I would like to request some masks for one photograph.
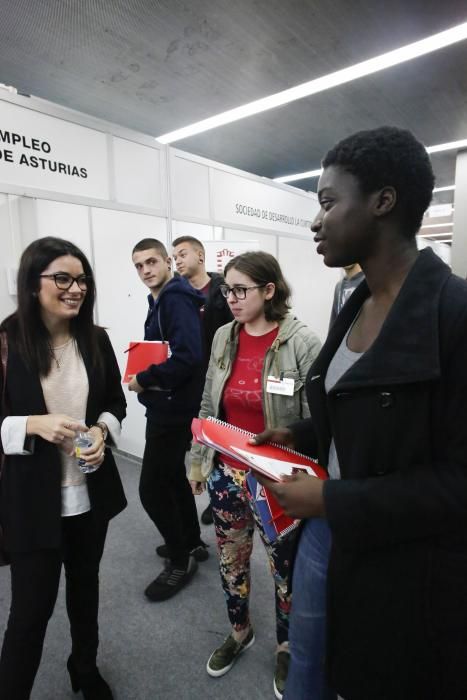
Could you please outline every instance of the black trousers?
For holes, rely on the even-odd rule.
[[[186,475],[185,454],[192,438],[190,424],[160,425],[148,420],[146,428],[146,441],[139,487],[139,491],[142,504],[147,513],[158,529],[168,547],[171,561],[186,564],[189,551],[198,545],[200,540],[200,530],[194,497]]]
[[[0,699],[5,700],[28,700],[41,659],[43,644],[48,622],[53,612],[58,592],[62,563],[65,569],[66,583],[66,603],[70,626],[73,662],[79,674],[95,669],[98,645],[98,573],[107,531],[107,523],[98,524],[89,512],[81,515],[62,518],[62,548],[16,553],[11,554],[11,586],[12,590],[11,607],[0,659]]]

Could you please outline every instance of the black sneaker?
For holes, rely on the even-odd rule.
[[[194,558],[198,562],[204,562],[209,558],[208,545],[201,540],[200,541],[199,545],[190,551],[190,553]],[[168,559],[169,557],[169,550],[166,544],[163,544],[156,547],[156,552],[161,558]]]
[[[145,594],[152,602],[157,602],[166,600],[170,598],[187,585],[197,571],[198,566],[194,558],[190,556],[187,569],[183,569],[179,568],[167,559],[164,570],[159,575],[145,590]]]
[[[213,523],[213,518],[211,505],[209,504],[206,508],[202,513],[200,517],[202,523],[206,525],[214,524]]]
[[[168,559],[169,557],[169,550],[167,545],[166,544],[162,544],[158,546],[157,546],[155,552],[156,550],[157,555],[164,559]]]
[[[201,541],[199,545],[189,552],[194,558],[198,562],[204,562],[209,558],[208,545]]]

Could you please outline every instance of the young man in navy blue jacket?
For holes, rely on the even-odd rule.
[[[167,553],[166,566],[156,579],[146,588],[145,593],[150,600],[159,601],[169,599],[189,582],[197,569],[196,559],[191,554],[203,546],[200,539],[200,530],[194,498],[186,476],[184,457],[191,438],[191,419],[198,414],[204,383],[203,346],[200,310],[205,298],[182,277],[173,277],[170,258],[164,245],[159,240],[148,238],[139,242],[133,249],[132,259],[140,278],[150,291],[148,298],[149,310],[145,325],[145,340],[168,340],[171,354],[167,361],[157,365],[152,365],[137,374],[128,385],[129,390],[137,392],[139,401],[146,407],[146,440],[139,489],[142,504],[164,539]]]

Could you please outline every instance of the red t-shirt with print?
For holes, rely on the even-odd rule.
[[[278,335],[278,327],[261,336],[255,336],[248,334],[243,325],[239,333],[237,353],[233,365],[231,374],[225,385],[222,399],[222,403],[225,420],[231,424],[254,433],[262,432],[265,428],[262,401],[262,373],[265,355]],[[239,468],[240,463],[224,455],[221,460],[229,465]]]

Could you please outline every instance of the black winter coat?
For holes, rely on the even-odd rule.
[[[0,510],[7,551],[32,551],[43,548],[58,548],[61,543],[61,464],[57,446],[36,436],[33,455],[12,455],[6,457],[0,488],[1,492]],[[120,421],[126,416],[126,403],[122,389],[120,371],[107,333],[102,329],[98,329],[100,346],[103,359],[102,368],[93,367],[90,356],[83,357],[89,379],[89,391],[86,414],[86,424],[90,425],[96,422],[101,412],[108,411]],[[39,376],[31,371],[24,363],[9,341],[6,388],[9,415],[38,415],[47,413]],[[107,521],[124,509],[127,503],[114,458],[110,449],[106,448],[105,458],[98,470],[86,476],[92,515],[103,521]]]
[[[330,442],[334,438],[343,480],[326,482],[324,491],[325,505],[333,540],[328,583],[328,668],[330,683],[347,700],[465,700],[467,696],[467,283],[456,276],[429,249],[420,253],[371,348],[349,369],[326,396],[324,382],[329,363],[370,290],[364,281],[345,304],[307,378],[307,391],[312,419],[293,426],[297,448],[319,456],[320,462],[327,464]]]

